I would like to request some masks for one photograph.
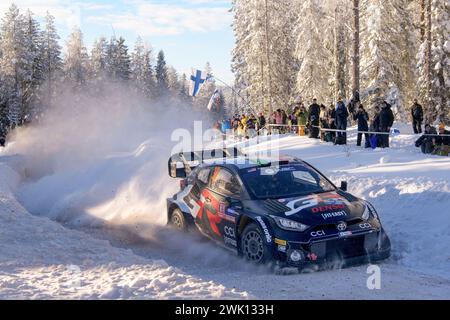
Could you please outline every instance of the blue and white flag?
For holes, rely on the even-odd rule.
[[[220,105],[221,101],[220,91],[217,89],[216,89],[211,97],[207,107],[208,110],[211,111],[219,112],[220,110]],[[214,111],[213,109],[214,107]]]
[[[192,74],[190,78],[189,96],[196,97],[200,90],[203,85],[208,79],[208,75],[206,72],[199,70],[192,69]]]

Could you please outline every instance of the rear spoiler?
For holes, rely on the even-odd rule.
[[[246,155],[237,148],[235,147],[231,147],[229,148],[222,148],[198,151],[186,152],[181,152],[173,155],[169,158],[168,165],[168,172],[170,177],[175,178],[184,178],[191,173],[192,170],[206,160],[215,159],[235,158]]]

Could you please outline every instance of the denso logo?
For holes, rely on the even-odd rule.
[[[335,205],[329,205],[317,207],[312,208],[312,212],[314,213],[325,212],[336,210],[345,209],[345,205],[341,204],[337,204]]]

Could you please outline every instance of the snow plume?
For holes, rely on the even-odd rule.
[[[106,222],[110,225],[119,224],[124,225],[137,223],[160,224],[165,222],[165,198],[176,190],[177,185],[176,181],[170,181],[167,172],[167,162],[172,147],[171,134],[174,129],[181,128],[189,129],[195,116],[192,111],[178,104],[174,105],[166,102],[152,103],[138,97],[134,91],[118,85],[112,85],[102,88],[101,94],[74,94],[72,90],[64,90],[54,102],[52,109],[41,123],[18,129],[5,153],[23,155],[25,183],[18,191],[19,200],[33,214],[46,216],[70,225],[79,226],[91,226],[102,225]]]

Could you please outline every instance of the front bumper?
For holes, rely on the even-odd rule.
[[[324,240],[312,241],[308,243],[304,243],[292,241],[287,241],[285,246],[277,246],[274,254],[276,259],[282,266],[303,268],[312,265],[327,267],[343,267],[360,263],[374,262],[386,259],[390,256],[391,245],[388,236],[381,228],[379,231],[372,231],[365,233],[361,233],[349,236],[328,238]]]

